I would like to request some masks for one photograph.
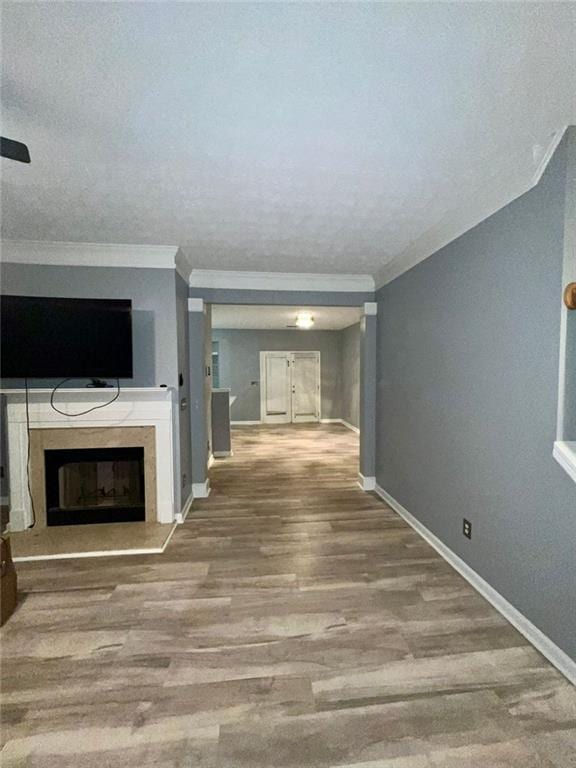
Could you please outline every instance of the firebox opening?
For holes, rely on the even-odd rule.
[[[144,450],[140,448],[108,448],[86,449],[45,450],[45,460],[47,526],[145,521]]]

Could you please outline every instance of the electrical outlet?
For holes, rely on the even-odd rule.
[[[463,521],[463,527],[462,531],[464,536],[471,540],[472,536],[472,525],[470,521],[464,518]]]

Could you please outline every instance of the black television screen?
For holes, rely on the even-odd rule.
[[[133,378],[131,300],[49,298],[5,295],[0,300],[1,346],[1,377],[6,378]]]

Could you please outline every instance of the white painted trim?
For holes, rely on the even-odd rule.
[[[535,168],[534,166],[533,147],[524,146],[519,153],[500,158],[500,162],[494,162],[495,173],[491,174],[489,180],[465,196],[459,208],[446,211],[439,221],[417,238],[400,254],[387,263],[375,276],[376,289],[384,286],[450,243],[537,185],[566,130],[567,125],[552,135]]]
[[[177,272],[188,285],[189,280],[192,269],[192,267],[185,253],[180,249],[178,249],[175,256],[174,260],[175,268]]]
[[[553,456],[560,465],[576,483],[576,441],[558,441],[554,443]]]
[[[541,653],[572,683],[576,685],[576,662],[572,659],[498,592],[464,561],[449,548],[425,526],[380,486],[376,485],[375,492],[421,536],[502,615]]]
[[[257,420],[243,420],[239,421],[232,421],[230,422],[231,426],[246,426],[261,425],[263,421]]]
[[[121,550],[111,550],[107,551],[97,550],[89,552],[66,553],[62,554],[13,557],[14,562],[24,562],[54,560],[89,558],[116,556],[146,555],[149,554],[162,554],[165,550],[172,537],[177,526],[175,521],[162,547]]]
[[[203,299],[195,298],[188,298],[188,312],[204,312],[204,303]]]
[[[210,469],[210,468],[214,463],[214,454],[212,453],[210,453],[207,463],[207,468]]]
[[[532,179],[532,186],[536,186],[540,181],[548,165],[563,137],[568,127],[569,126],[564,126],[563,128],[553,134],[549,142],[542,155],[537,167],[534,172]]]
[[[192,488],[193,498],[207,498],[210,494],[211,489],[209,479],[207,479],[202,483],[193,483]]]
[[[241,290],[306,291],[339,292],[373,292],[375,287],[374,278],[367,274],[339,274],[262,272],[209,270],[193,269],[190,274],[189,283],[191,287],[200,288]]]
[[[376,478],[373,476],[365,476],[358,472],[358,484],[363,491],[374,491],[376,488]]]
[[[340,418],[329,418],[325,419],[320,419],[320,423],[326,424],[335,423],[340,424],[346,427],[357,434],[361,433],[359,429],[348,422]]]
[[[233,456],[233,451],[229,450],[231,451],[215,451],[213,455],[215,459],[222,458],[227,458]]]
[[[1,244],[1,261],[11,263],[63,266],[107,267],[149,268],[160,269],[176,269],[175,260],[179,246],[165,246],[68,242],[22,241],[5,240]]]
[[[181,512],[177,513],[175,517],[176,524],[182,524],[185,520],[191,508],[194,497],[191,491],[188,497],[182,508]]]
[[[377,315],[378,306],[377,302],[365,302],[363,306],[365,315],[372,316]]]

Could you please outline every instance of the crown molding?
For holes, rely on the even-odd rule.
[[[531,146],[529,158],[525,149],[522,153],[512,155],[495,164],[497,169],[488,182],[464,197],[462,205],[455,210],[447,211],[440,221],[430,228],[412,243],[400,254],[384,266],[375,276],[375,288],[380,288],[395,279],[459,237],[537,185],[563,137],[568,126],[565,126],[552,135],[550,140],[543,152],[540,145]],[[521,173],[521,168],[527,168],[527,172]]]
[[[245,290],[347,292],[373,292],[375,285],[372,275],[301,273],[251,272],[245,271],[226,271],[194,269],[190,273],[189,286],[196,288]]]
[[[178,246],[164,246],[121,244],[110,244],[62,242],[26,241],[3,240],[1,244],[1,262],[11,263],[64,266],[109,267],[147,268],[160,269],[175,269],[175,256],[178,250]]]
[[[178,247],[174,260],[175,266],[177,272],[187,284],[189,283],[190,275],[192,271],[192,267],[188,258],[184,251]]]

